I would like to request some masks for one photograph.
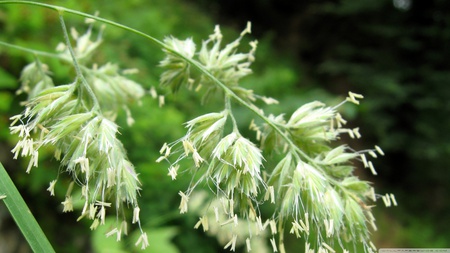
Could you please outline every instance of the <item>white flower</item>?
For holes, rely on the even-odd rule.
[[[72,197],[70,196],[66,196],[65,201],[60,203],[63,204],[63,212],[69,212],[73,211],[73,206]]]
[[[177,176],[177,172],[180,166],[181,165],[177,164],[173,166],[170,166],[168,175],[171,176],[172,180],[175,180]]]
[[[58,180],[54,180],[52,181],[51,181],[48,188],[47,187],[47,191],[49,191],[51,196],[52,196],[56,195],[54,193],[54,188],[57,181]]]
[[[188,205],[189,197],[182,192],[180,190],[179,195],[181,196],[181,200],[179,208],[180,209],[180,213],[186,213],[188,209]]]
[[[235,234],[233,234],[232,238],[224,247],[224,249],[226,249],[230,247],[230,251],[235,251],[235,248],[237,239],[237,235]]]
[[[135,242],[135,246],[141,245],[141,248],[142,250],[148,247],[149,246],[147,233],[141,233],[141,234],[136,243]]]
[[[132,223],[134,223],[139,222],[139,218],[140,208],[136,206],[133,211],[133,218]]]

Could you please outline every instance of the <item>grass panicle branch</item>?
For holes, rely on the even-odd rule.
[[[160,85],[178,93],[184,87],[203,93],[202,103],[209,103],[211,95],[222,96],[224,103],[223,111],[206,113],[186,122],[187,134],[171,144],[166,144],[160,149],[161,156],[156,162],[171,161],[172,156],[178,156],[169,166],[169,175],[175,180],[182,160],[191,160],[192,166],[186,169],[193,174],[192,183],[186,191],[180,191],[181,201],[179,208],[181,213],[187,212],[196,188],[204,184],[212,190],[213,196],[195,228],[202,226],[205,231],[214,225],[207,220],[213,220],[222,227],[228,227],[231,233],[224,247],[234,251],[237,244],[245,241],[249,250],[253,232],[243,231],[239,224],[246,223],[256,227],[258,232],[268,237],[274,251],[284,252],[284,236],[287,230],[296,237],[305,239],[305,248],[325,252],[340,249],[346,252],[345,243],[362,244],[365,252],[375,252],[375,248],[370,240],[369,226],[377,230],[368,202],[377,200],[373,187],[353,175],[358,160],[376,176],[376,171],[368,156],[385,155],[377,145],[374,149],[356,151],[344,144],[335,144],[344,133],[352,138],[361,138],[358,128],[350,129],[345,127],[346,122],[337,110],[346,102],[359,105],[362,95],[350,92],[341,104],[331,107],[317,101],[301,105],[287,120],[284,115],[266,115],[253,101],[260,99],[268,104],[277,103],[275,99],[257,95],[251,90],[240,86],[240,80],[252,73],[251,65],[255,60],[257,41],[249,42],[249,52],[239,52],[240,44],[244,36],[251,32],[250,22],[235,41],[224,45],[220,27],[216,26],[213,33],[198,48],[192,39],[180,40],[171,36],[161,41],[145,33],[119,23],[96,16],[54,5],[28,1],[2,1],[0,4],[24,4],[48,8],[58,12],[65,42],[55,54],[41,52],[4,43],[2,45],[32,53],[37,56],[53,57],[71,62],[76,72],[73,84],[55,86],[49,74],[48,67],[38,59],[23,70],[21,91],[29,94],[25,112],[12,118],[11,132],[21,138],[13,150],[14,156],[32,156],[27,171],[37,166],[39,148],[50,146],[56,147],[55,156],[80,185],[85,202],[81,216],[93,220],[92,229],[104,223],[107,208],[115,202],[118,212],[124,212],[122,202],[133,206],[133,222],[140,226],[137,194],[140,189],[137,174],[117,136],[118,130],[115,120],[118,110],[124,107],[128,115],[127,102],[139,100],[145,93],[140,85],[122,75],[115,64],[108,63],[101,66],[87,67],[90,57],[102,40],[91,41],[92,26],[83,36],[71,29],[72,38],[77,45],[72,46],[63,16],[67,13],[97,21],[122,29],[147,39],[165,52],[166,56],[159,64],[164,70],[160,78]],[[249,127],[256,132],[257,140],[252,141],[241,133],[232,106],[232,101],[253,112],[259,125],[252,120]],[[71,185],[63,203],[65,211],[73,211]],[[261,211],[260,206],[270,201],[274,210],[269,216]],[[123,221],[108,235],[127,233]],[[143,229],[137,243],[144,248],[149,244]],[[392,194],[383,197],[384,203],[396,203]],[[50,183],[49,191],[53,195],[55,180]],[[266,154],[281,153],[281,158]],[[208,217],[211,209],[215,218]]]

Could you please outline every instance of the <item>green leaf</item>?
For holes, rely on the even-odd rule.
[[[15,77],[14,77],[9,73],[4,70],[5,69],[0,68],[0,80],[1,80],[0,84],[0,88],[5,89],[13,89],[17,88],[17,81]]]
[[[0,110],[1,112],[5,112],[9,110],[10,109],[11,103],[13,99],[12,95],[9,93],[4,92],[0,92]]]
[[[162,227],[156,228],[147,229],[147,233],[149,242],[149,246],[144,250],[139,249],[134,250],[137,252],[144,253],[153,253],[157,252],[172,253],[178,253],[180,252],[177,247],[173,244],[171,240],[178,232],[175,227]],[[136,241],[140,235],[140,231],[136,231],[132,236],[134,240],[132,241]]]
[[[49,252],[47,253],[55,252],[47,238],[34,217],[11,179],[2,164],[0,162],[0,191],[1,199],[6,205],[11,215],[29,244],[33,252]]]

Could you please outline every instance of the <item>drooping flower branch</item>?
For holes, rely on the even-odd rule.
[[[194,190],[204,183],[211,189],[214,196],[205,212],[212,209],[217,223],[232,232],[225,246],[234,252],[237,243],[245,241],[249,252],[253,234],[251,229],[244,233],[237,227],[243,221],[269,237],[274,252],[284,252],[284,236],[287,231],[305,240],[305,252],[333,252],[339,248],[348,253],[345,240],[354,245],[361,244],[366,252],[374,252],[375,248],[369,239],[369,226],[376,229],[369,201],[376,201],[377,196],[368,182],[360,180],[353,174],[358,160],[375,175],[375,168],[366,155],[373,157],[384,154],[378,146],[370,150],[356,151],[344,144],[334,144],[344,133],[353,138],[361,138],[358,129],[344,128],[346,122],[338,112],[339,105],[330,108],[317,101],[300,106],[286,121],[285,115],[267,115],[253,103],[258,98],[269,104],[276,103],[274,99],[254,94],[252,90],[239,86],[240,79],[252,73],[250,67],[255,58],[256,41],[250,43],[250,50],[246,53],[238,53],[241,40],[250,30],[250,23],[236,40],[223,46],[223,38],[218,25],[210,37],[203,42],[199,52],[192,39],[182,40],[171,37],[161,42],[146,34],[102,18],[52,5],[22,1],[26,3],[58,10],[66,42],[58,46],[56,54],[41,53],[73,64],[76,74],[73,83],[55,86],[47,66],[37,59],[22,71],[20,92],[28,93],[24,113],[12,117],[11,133],[19,135],[19,140],[13,151],[14,157],[31,156],[27,172],[38,165],[39,148],[51,146],[55,151],[54,155],[73,178],[63,202],[64,211],[73,211],[73,187],[75,183],[81,187],[81,195],[85,202],[80,218],[86,217],[93,220],[92,229],[104,223],[107,208],[115,204],[117,216],[122,216],[125,204],[133,207],[133,223],[139,223],[139,207],[137,201],[139,182],[133,166],[127,157],[124,147],[117,138],[118,128],[114,121],[119,110],[123,108],[127,112],[129,125],[133,122],[127,107],[128,102],[139,100],[145,93],[140,85],[124,76],[130,71],[120,71],[117,65],[111,64],[88,66],[92,55],[101,43],[101,31],[97,40],[91,41],[92,27],[81,37],[74,29],[70,32],[77,45],[72,48],[62,15],[65,11],[119,27],[144,37],[161,47],[167,56],[159,65],[166,70],[160,77],[161,85],[175,92],[184,86],[203,92],[203,103],[207,102],[212,95],[221,96],[224,106],[223,110],[202,115],[186,123],[187,135],[172,143],[163,145],[158,162],[165,160],[170,161],[169,176],[176,180],[182,160],[192,160],[192,165],[188,169],[193,175],[192,183],[186,191],[181,193],[180,213],[187,213]],[[257,141],[253,142],[242,134],[235,119],[232,107],[235,102],[253,112],[262,123],[250,122],[250,128],[255,131]],[[127,224],[124,218],[107,235],[116,235],[118,240],[126,231]],[[266,218],[258,208],[266,201],[274,204],[273,213]],[[211,228],[206,212],[195,226],[207,231]],[[394,195],[388,194],[381,197],[387,206],[396,205]],[[359,103],[361,95],[350,92],[345,102]],[[144,249],[149,243],[143,230],[138,242]],[[48,190],[52,196],[57,179],[50,183]],[[274,152],[282,154],[281,158],[263,155]]]
[[[55,85],[47,65],[37,58],[23,69],[21,76],[21,87],[19,91],[28,94],[24,112],[13,117],[10,129],[12,134],[17,134],[20,139],[12,151],[15,158],[26,155],[31,157],[27,170],[30,174],[32,167],[38,167],[38,155],[41,148],[52,147],[56,159],[60,161],[63,170],[72,176],[72,183],[67,191],[65,199],[62,203],[64,212],[73,211],[73,186],[75,182],[81,189],[81,197],[85,202],[79,218],[87,218],[93,221],[91,229],[104,224],[108,207],[114,206],[118,217],[116,226],[109,235],[116,234],[118,240],[127,230],[127,223],[124,213],[125,206],[131,206],[135,211],[132,223],[139,223],[139,208],[137,198],[140,185],[137,174],[132,164],[128,159],[123,145],[117,137],[119,133],[115,119],[118,112],[122,108],[129,112],[127,106],[130,102],[139,100],[145,93],[141,86],[124,75],[131,71],[121,71],[117,65],[109,63],[102,66],[87,67],[91,58],[101,43],[101,30],[96,40],[91,40],[93,25],[91,24],[86,33],[80,36],[76,30],[72,28],[71,35],[76,44],[72,47],[61,15],[62,28],[66,36],[66,41],[58,46],[55,56],[64,62],[73,64],[76,70],[75,80],[71,84]],[[54,188],[58,179],[54,179],[47,190],[54,196]],[[140,243],[145,247],[148,243],[147,238],[141,238]],[[134,122],[128,112],[128,123]]]
[[[382,151],[377,145],[373,150],[355,151],[346,145],[334,145],[333,141],[339,140],[342,134],[347,134],[352,138],[360,138],[359,128],[349,129],[344,127],[346,122],[337,110],[345,101],[358,104],[362,96],[351,92],[346,100],[333,108],[317,101],[306,104],[295,111],[287,121],[283,115],[266,115],[251,102],[260,97],[252,91],[239,86],[239,79],[251,73],[250,64],[255,60],[256,41],[251,43],[250,53],[237,53],[238,47],[243,36],[251,31],[249,24],[238,39],[221,48],[222,36],[217,25],[209,39],[205,40],[197,53],[193,39],[181,40],[170,37],[165,40],[167,46],[177,53],[169,52],[160,65],[166,70],[161,76],[161,85],[170,87],[174,92],[185,86],[197,90],[206,87],[205,98],[220,91],[225,102],[223,112],[212,112],[198,117],[188,122],[186,135],[170,145],[165,144],[157,161],[169,160],[170,156],[181,153],[169,169],[169,175],[176,178],[180,160],[190,158],[194,165],[189,169],[195,180],[186,192],[180,192],[181,199],[180,212],[187,212],[189,199],[194,189],[204,181],[222,205],[212,207],[220,217],[227,217],[225,221],[217,221],[224,225],[237,223],[241,217],[260,224],[261,230],[271,224],[272,236],[279,233],[278,244],[274,236],[270,240],[274,251],[285,252],[283,243],[285,230],[299,237],[305,238],[305,248],[310,249],[333,251],[338,248],[345,250],[344,241],[363,245],[365,252],[375,252],[376,248],[370,242],[368,225],[376,230],[373,216],[367,202],[377,200],[372,186],[352,174],[357,165],[353,163],[359,160],[376,175],[372,162],[367,161],[366,154],[376,157],[376,153],[383,155]],[[264,122],[260,126],[251,121],[250,128],[256,132],[258,143],[254,143],[240,134],[230,105],[233,99],[250,109]],[[269,199],[276,206],[272,216],[263,219],[258,207]],[[272,168],[263,168],[264,161],[275,158],[261,155],[275,151],[285,156]],[[226,247],[233,249],[240,232],[235,231]],[[225,132],[226,122],[232,122],[232,132]],[[264,97],[263,101],[270,103],[275,100]],[[385,199],[396,201],[392,194]]]

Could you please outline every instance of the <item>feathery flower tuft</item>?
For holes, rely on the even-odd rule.
[[[244,77],[252,73],[250,66],[255,59],[255,53],[257,45],[257,40],[250,43],[251,50],[247,53],[236,53],[237,50],[243,37],[251,31],[249,22],[246,28],[237,39],[222,48],[222,42],[223,36],[218,25],[214,28],[214,33],[210,35],[208,39],[203,42],[200,50],[196,53],[196,47],[192,39],[190,38],[183,41],[172,37],[167,37],[164,41],[167,47],[163,50],[166,52],[166,58],[160,62],[160,67],[164,68],[165,72],[161,76],[160,81],[162,86],[169,87],[174,92],[178,91],[181,86],[185,86],[191,88],[195,86],[195,90],[207,89],[203,99],[206,102],[210,96],[220,92],[214,80],[203,74],[198,74],[185,59],[193,60],[204,69],[243,99],[250,101],[256,100],[252,90],[245,89],[239,86],[239,80]],[[272,103],[275,101],[265,98],[265,101]]]
[[[362,137],[358,128],[344,128],[347,122],[337,110],[341,105],[348,102],[358,105],[363,96],[349,91],[348,98],[336,106],[330,107],[319,101],[303,104],[288,117],[284,114],[266,116],[262,110],[252,103],[257,97],[268,104],[278,102],[273,99],[253,94],[253,91],[239,86],[240,79],[250,74],[257,42],[250,43],[251,49],[248,53],[236,53],[241,40],[251,30],[249,25],[236,40],[222,47],[223,36],[218,25],[197,53],[191,38],[183,41],[173,38],[165,39],[167,57],[160,64],[165,70],[161,77],[162,86],[170,87],[174,93],[183,85],[196,90],[206,89],[203,100],[216,93],[223,95],[226,107],[222,112],[205,114],[186,123],[188,130],[185,136],[162,150],[175,150],[164,154],[156,161],[169,160],[172,154],[180,154],[175,162],[170,165],[168,175],[175,179],[182,159],[190,159],[194,162],[188,170],[194,175],[192,183],[186,192],[180,192],[181,199],[180,212],[188,212],[187,203],[194,189],[205,182],[216,199],[223,203],[221,208],[213,207],[216,222],[222,214],[226,217],[226,221],[219,221],[221,225],[237,224],[241,216],[256,223],[261,232],[270,224],[272,235],[279,234],[279,240],[271,237],[270,242],[274,251],[284,252],[283,236],[286,225],[291,224],[290,233],[306,239],[307,251],[334,252],[336,244],[345,252],[344,241],[362,244],[366,252],[373,252],[368,225],[375,229],[374,220],[367,202],[375,199],[375,193],[369,183],[354,176],[355,161],[361,160],[365,168],[369,168],[373,174],[377,174],[372,161],[368,160],[366,154],[374,158],[385,153],[377,146],[369,150],[356,151],[344,144],[333,145],[334,141],[340,140],[342,133],[357,139]],[[253,119],[249,128],[257,133],[258,146],[240,134],[231,106],[231,99],[235,99],[260,117],[264,123],[258,126]],[[275,206],[274,218],[263,224],[258,207],[269,199]],[[276,166],[262,170],[266,158],[262,155],[276,153],[283,156],[279,161],[270,161]],[[237,234],[232,234],[224,247],[234,251],[237,239]],[[396,202],[393,195],[386,195],[382,197],[387,207]],[[212,225],[202,217],[194,227]],[[227,134],[226,122],[231,122],[233,130]]]
[[[24,112],[11,118],[10,133],[18,135],[19,141],[13,149],[14,158],[30,156],[30,160],[27,173],[31,172],[31,167],[38,167],[39,149],[51,147],[55,152],[54,157],[60,161],[63,169],[73,178],[63,202],[63,212],[75,211],[71,193],[74,181],[81,189],[81,196],[85,203],[79,219],[86,217],[93,220],[92,229],[104,224],[107,211],[114,201],[117,215],[117,227],[109,233],[117,235],[117,239],[121,239],[121,234],[127,231],[121,228],[125,221],[120,222],[118,217],[125,217],[125,206],[131,206],[134,210],[133,223],[139,223],[139,209],[137,199],[140,184],[134,167],[127,157],[125,149],[118,138],[118,127],[114,121],[118,112],[122,107],[129,114],[126,105],[141,98],[145,92],[141,86],[123,75],[116,65],[108,63],[98,68],[95,63],[93,69],[82,65],[82,73],[78,73],[73,83],[55,86],[49,74],[50,72],[46,65],[37,60],[23,68],[21,79],[22,85],[20,91],[28,93],[28,100],[24,102],[25,108]],[[73,28],[71,33],[77,44],[73,50],[77,59],[76,64],[88,64],[91,55],[101,42],[100,36],[95,42],[90,40],[92,26],[85,34],[80,36]],[[60,58],[72,61],[69,45],[58,46]],[[53,195],[57,180],[52,180],[47,190]],[[143,248],[149,244],[144,236],[141,240]]]

